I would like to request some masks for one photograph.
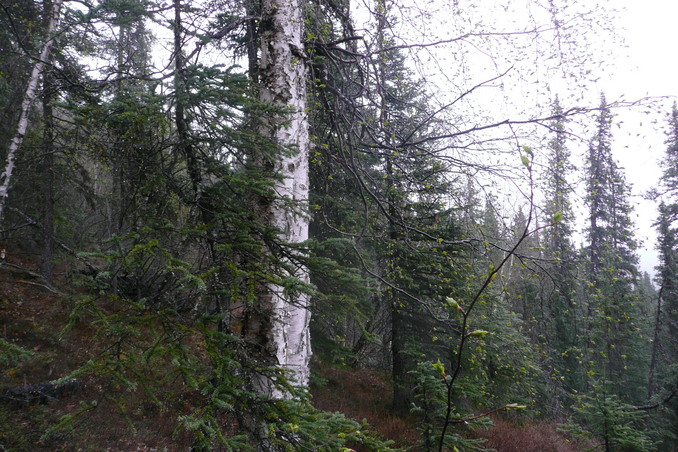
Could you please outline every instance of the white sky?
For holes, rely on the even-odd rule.
[[[678,99],[678,65],[672,51],[676,42],[676,20],[678,16],[678,3],[670,0],[616,0],[615,4],[626,6],[619,23],[624,29],[617,30],[625,39],[628,49],[620,49],[620,56],[616,63],[617,67],[614,73],[600,81],[600,85],[610,100],[622,95],[629,101],[649,96],[675,96],[663,101],[647,115],[644,108],[616,112],[616,121],[623,121],[622,127],[615,130],[615,144],[613,151],[626,171],[627,178],[633,185],[634,200],[637,204],[637,218],[638,238],[644,241],[640,256],[640,268],[651,273],[657,262],[654,247],[655,236],[652,224],[657,216],[655,204],[641,198],[641,194],[656,185],[660,172],[657,163],[662,157],[665,149],[665,131],[667,127],[667,117],[674,99]]]

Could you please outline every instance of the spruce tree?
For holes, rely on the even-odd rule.
[[[660,206],[657,226],[659,234],[658,250],[660,259],[657,278],[660,289],[661,306],[657,307],[658,315],[663,316],[663,322],[667,328],[663,346],[667,353],[666,360],[670,363],[675,363],[678,358],[678,298],[678,272],[678,244],[676,240],[678,213],[678,107],[674,103],[670,118],[666,152],[661,164],[663,171],[660,181],[660,191],[662,202]]]
[[[586,270],[588,288],[585,293],[586,315],[583,331],[587,332],[580,361],[586,372],[588,392],[577,395],[577,411],[602,440],[606,451],[616,450],[632,443],[644,451],[649,443],[648,436],[640,430],[637,413],[629,406],[644,400],[643,394],[639,394],[636,388],[646,386],[647,359],[647,341],[640,326],[641,319],[638,294],[636,290],[638,273],[635,251],[637,247],[631,217],[630,191],[621,169],[612,157],[612,115],[603,95],[601,105],[596,121],[595,134],[590,143],[586,163],[587,199],[589,210],[589,225],[586,232],[588,240]]]
[[[362,303],[363,312],[373,313],[362,334],[348,343],[360,355],[376,348],[368,337],[377,338],[382,345],[379,359],[390,363],[394,382],[394,408],[406,414],[412,400],[412,382],[409,376],[423,350],[429,352],[434,338],[443,337],[450,326],[442,319],[435,319],[442,301],[458,283],[458,268],[452,264],[460,248],[454,244],[458,231],[453,213],[443,200],[451,188],[444,163],[435,157],[434,144],[413,145],[432,133],[431,110],[426,96],[407,67],[404,53],[393,47],[395,42],[391,34],[395,19],[386,6],[382,5],[376,12],[376,29],[369,60],[353,72],[350,66],[340,65],[333,71],[323,70],[323,65],[338,64],[323,52],[327,49],[318,48],[315,82],[318,87],[314,126],[317,145],[312,168],[319,170],[313,177],[314,194],[322,221],[314,221],[314,237],[336,247],[343,238],[354,237],[355,264],[363,266],[363,274],[371,280],[376,294]],[[355,336],[356,323],[350,322],[353,326],[346,331],[332,333],[343,338]],[[369,82],[369,90],[358,89],[361,75]],[[350,119],[360,121],[362,129],[356,129]],[[333,77],[342,72],[349,77],[339,80]],[[332,315],[327,312],[320,315],[329,319]]]
[[[638,247],[633,234],[632,209],[629,198],[630,193],[621,169],[613,159],[611,146],[612,142],[611,133],[612,117],[603,95],[600,111],[596,121],[596,132],[590,144],[586,165],[587,199],[589,207],[588,248],[587,274],[589,283],[587,306],[587,325],[591,334],[588,339],[589,359],[597,363],[596,369],[590,371],[614,386],[613,392],[617,394],[624,393],[630,397],[638,395],[624,391],[624,382],[628,382],[631,375],[637,377],[639,373],[635,344],[639,342],[637,323],[637,301],[634,286],[637,275],[635,251]],[[628,372],[629,363],[633,361],[634,372]]]
[[[541,222],[547,226],[544,231],[544,257],[548,260],[541,283],[545,286],[544,301],[547,313],[546,332],[546,341],[555,359],[553,372],[556,381],[562,380],[565,386],[571,389],[582,389],[582,382],[576,378],[578,365],[579,341],[578,321],[580,313],[577,307],[575,289],[576,285],[576,254],[572,241],[574,214],[571,203],[573,189],[570,183],[573,168],[570,159],[570,153],[567,147],[567,138],[566,119],[561,116],[563,111],[557,96],[553,103],[553,113],[556,118],[551,123],[551,138],[548,142],[545,193],[546,201]],[[557,387],[560,394],[559,383]]]
[[[669,118],[669,128],[666,141],[666,150],[661,165],[663,171],[656,192],[660,201],[656,225],[658,238],[656,246],[659,256],[659,260],[655,281],[658,286],[653,327],[653,339],[648,382],[648,398],[657,400],[655,422],[662,432],[675,432],[678,425],[678,404],[673,400],[678,386],[678,368],[676,364],[678,357],[678,140],[678,108],[674,102]],[[675,436],[671,433],[661,436],[662,447],[675,447]]]

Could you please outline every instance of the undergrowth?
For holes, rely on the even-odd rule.
[[[298,450],[334,451],[343,449],[359,451],[418,450],[420,416],[397,417],[391,410],[392,387],[388,375],[376,371],[315,366],[310,401],[270,403],[247,391],[244,376],[248,362],[236,337],[217,330],[210,318],[188,321],[178,313],[119,298],[78,292],[63,298],[0,269],[0,393],[46,382],[59,383],[75,377],[76,388],[57,397],[25,402],[3,400],[0,404],[0,449],[16,451],[97,450],[135,451],[152,450],[252,450],[256,445],[243,413],[268,418],[267,442]],[[470,439],[487,439],[483,446],[500,452],[539,451],[569,452],[582,449],[557,432],[555,424],[527,422],[521,425],[497,418],[492,428],[463,431]]]

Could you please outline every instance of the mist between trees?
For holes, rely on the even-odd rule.
[[[387,374],[394,391],[388,396],[393,415],[410,419],[420,435],[411,450],[486,450],[473,432],[498,415],[528,423],[554,418],[574,443],[606,451],[676,450],[678,371],[678,316],[676,218],[678,211],[678,111],[669,111],[662,178],[649,196],[661,204],[657,225],[659,264],[655,281],[639,270],[630,188],[612,153],[616,109],[646,107],[651,103],[609,101],[594,85],[608,54],[586,44],[596,35],[614,36],[615,11],[581,1],[515,2],[483,7],[461,0],[447,2],[252,0],[181,1],[111,0],[83,2],[55,1],[4,3],[0,12],[0,143],[5,164],[0,179],[0,243],[9,266],[18,267],[15,256],[40,256],[39,285],[59,294],[69,311],[60,338],[86,325],[95,337],[86,359],[50,383],[55,387],[84,379],[110,385],[107,401],[125,420],[127,400],[142,390],[158,409],[176,405],[175,434],[190,438],[192,450],[395,450],[400,446],[375,435],[368,425],[314,408],[310,392],[322,368],[369,369]],[[82,409],[43,429],[42,442],[54,441],[61,430],[77,431],[79,420],[98,405],[83,401]],[[2,338],[2,360],[16,367],[31,354]],[[2,384],[15,395],[17,383],[7,376]]]

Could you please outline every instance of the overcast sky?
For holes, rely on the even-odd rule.
[[[626,7],[620,18],[619,33],[625,38],[627,49],[619,49],[620,55],[616,62],[616,70],[601,80],[600,85],[611,100],[623,95],[627,101],[650,96],[670,96],[647,114],[645,108],[633,109],[627,112],[617,110],[616,119],[624,122],[615,131],[615,155],[626,170],[627,179],[633,184],[634,200],[637,204],[637,216],[638,238],[644,241],[644,248],[640,253],[642,270],[651,272],[656,264],[656,252],[654,248],[655,235],[651,225],[656,219],[655,204],[641,198],[642,194],[656,185],[660,172],[657,163],[663,156],[667,114],[674,99],[678,98],[678,71],[674,55],[668,51],[676,47],[676,19],[678,19],[678,2],[670,0],[615,0],[615,4]]]

